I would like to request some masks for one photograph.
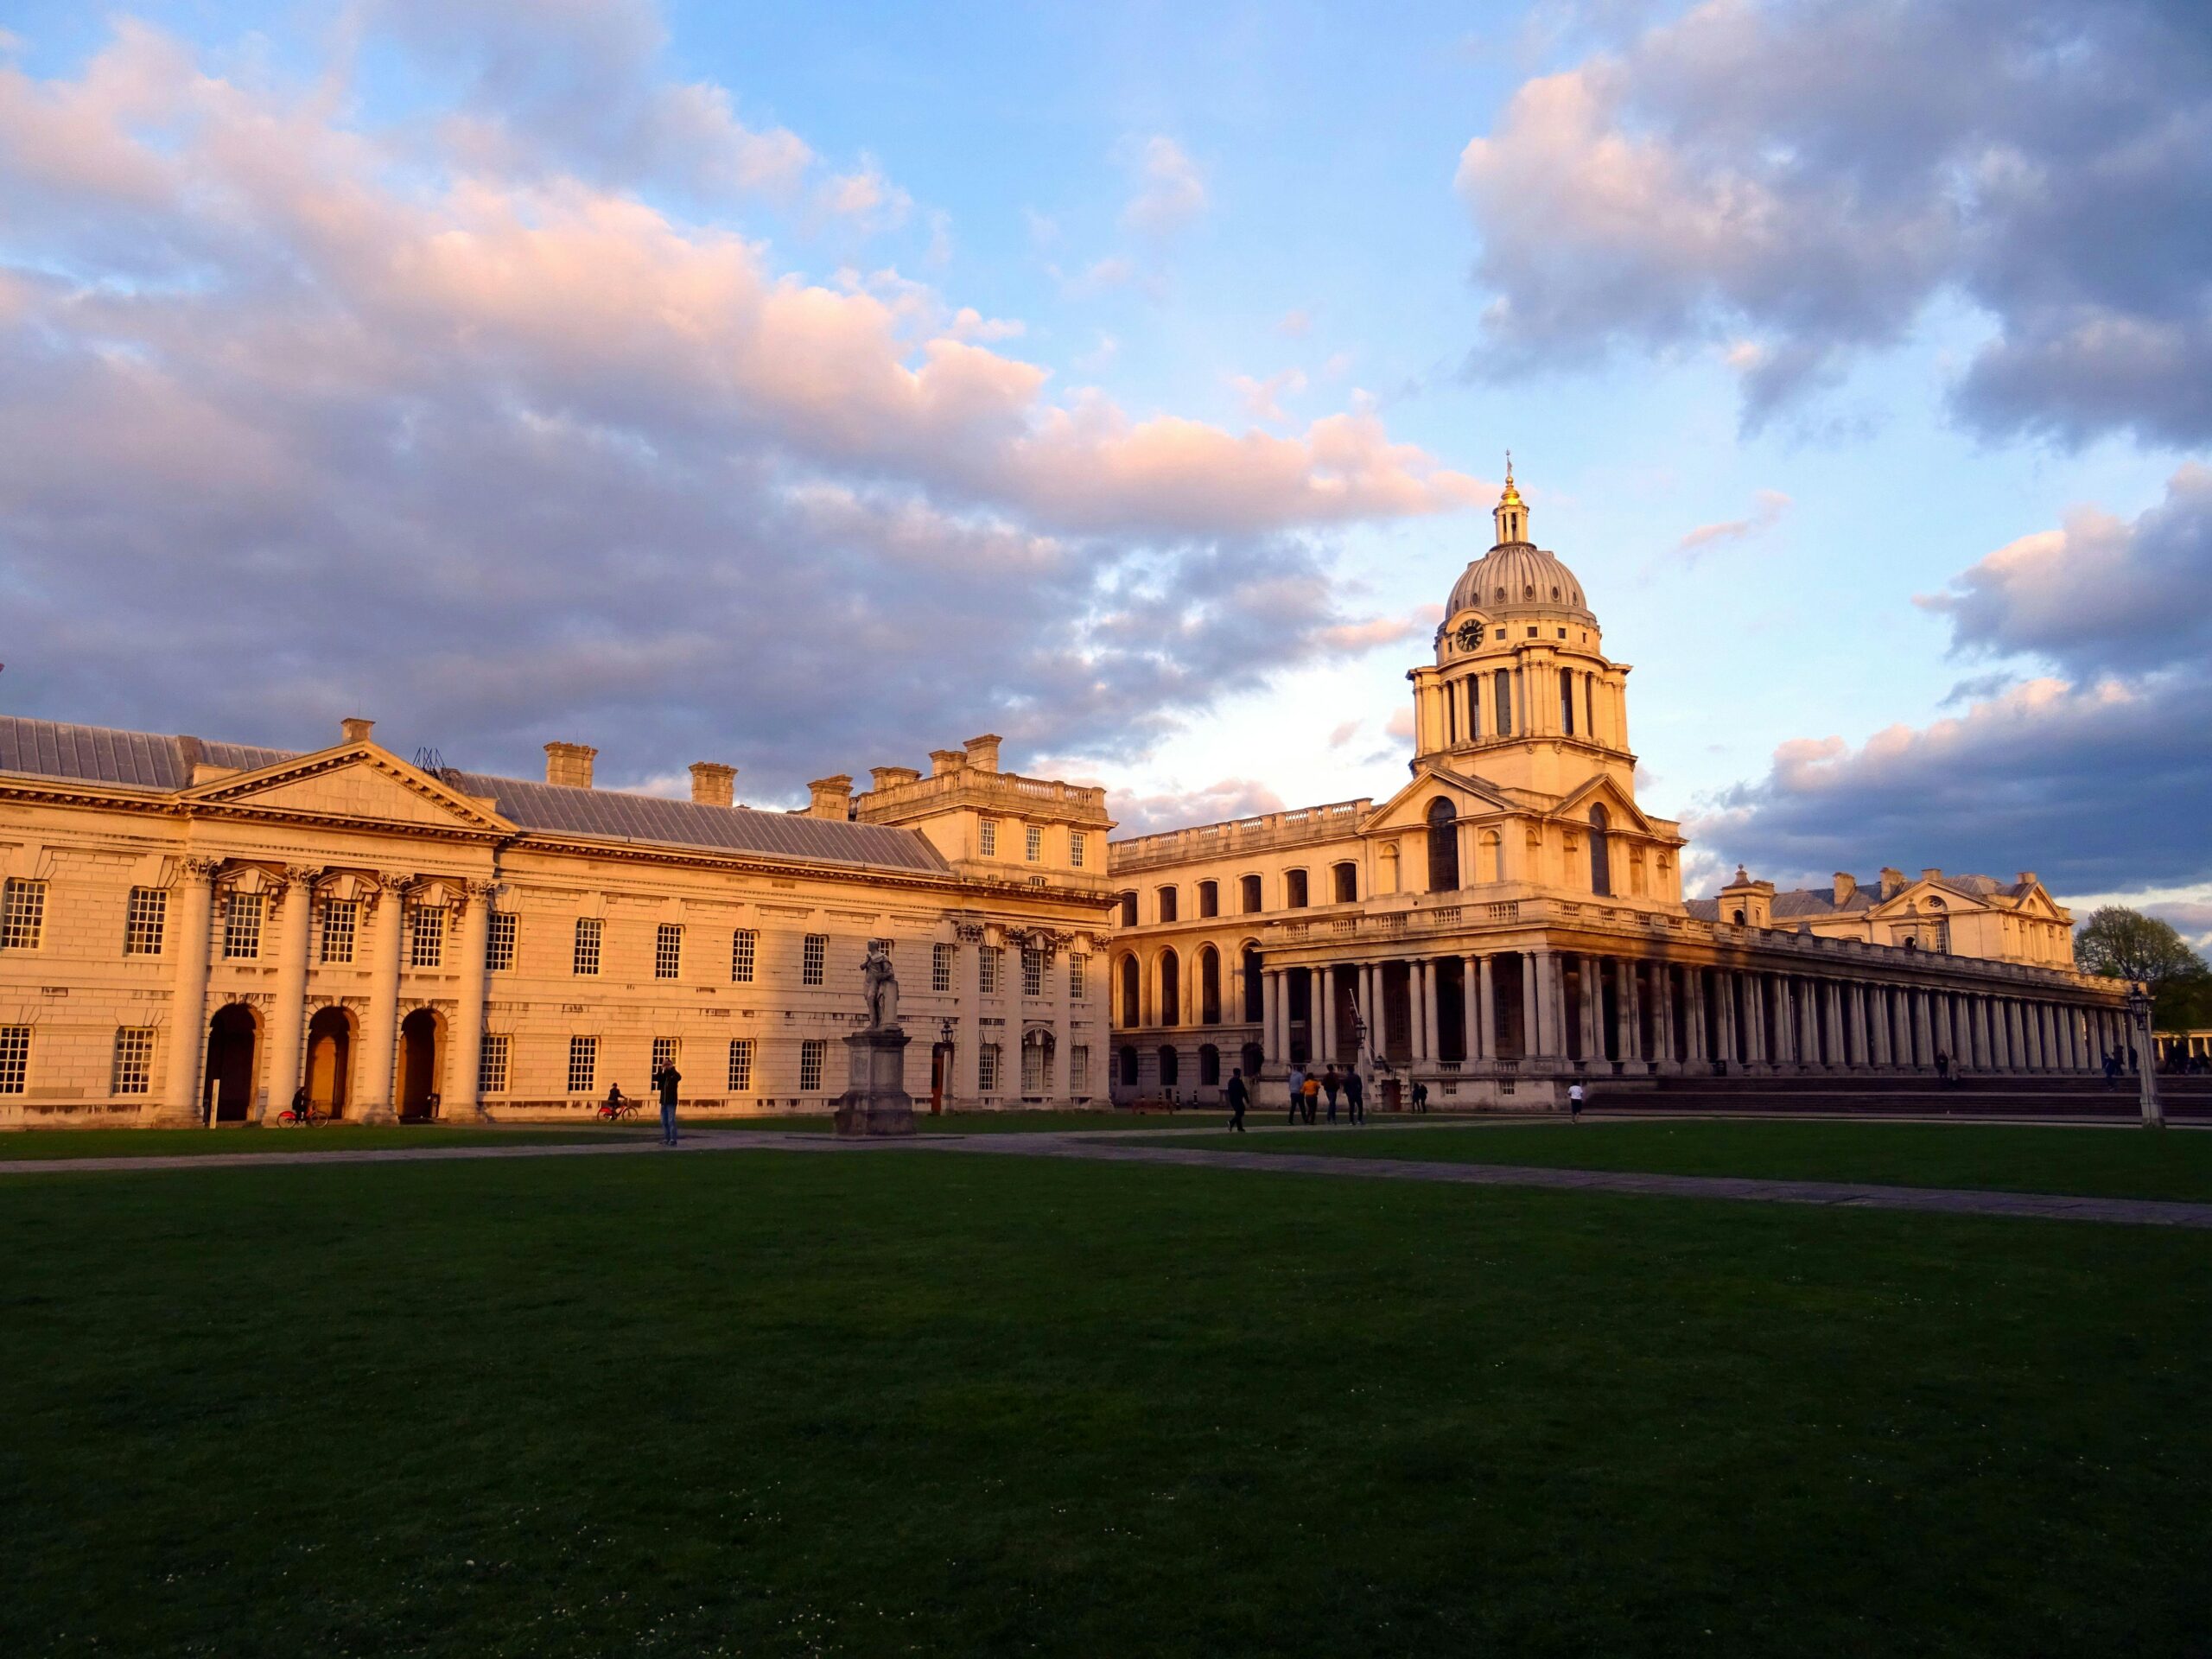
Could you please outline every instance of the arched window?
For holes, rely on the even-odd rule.
[[[1240,880],[1240,899],[1242,913],[1249,914],[1259,913],[1262,908],[1262,887],[1261,876],[1255,874],[1243,875]]]
[[[1219,914],[1219,889],[1217,881],[1209,880],[1199,882],[1198,889],[1198,915],[1202,918],[1213,918]]]
[[[1182,1024],[1179,988],[1179,959],[1174,950],[1162,950],[1158,961],[1157,971],[1159,1023],[1170,1027]]]
[[[1510,735],[1513,731],[1513,713],[1510,670],[1500,668],[1494,674],[1493,709],[1497,734],[1502,736]]]
[[[1400,853],[1397,842],[1391,842],[1382,844],[1378,855],[1378,891],[1384,893],[1393,893],[1400,891]]]
[[[1201,950],[1198,958],[1198,977],[1199,1022],[1209,1027],[1221,1022],[1220,958],[1215,948],[1210,944]]]
[[[1125,956],[1122,960],[1120,968],[1122,1010],[1120,1024],[1126,1029],[1134,1029],[1141,1023],[1140,967],[1135,956]]]
[[[1732,912],[1732,921],[1735,925],[1741,926],[1746,925],[1746,915],[1744,909],[1738,907]]]
[[[1221,1081],[1219,1049],[1212,1045],[1202,1046],[1198,1052],[1198,1083],[1200,1086],[1217,1086]]]
[[[1592,805],[1590,812],[1591,890],[1594,895],[1611,896],[1608,827],[1610,817],[1602,804]]]
[[[1307,873],[1303,869],[1287,871],[1285,877],[1286,898],[1286,908],[1296,909],[1306,907],[1309,902]]]
[[[1505,878],[1502,835],[1494,829],[1482,832],[1480,843],[1481,857],[1478,879],[1491,882],[1502,882]]]
[[[1242,954],[1243,1017],[1246,1022],[1257,1023],[1264,1020],[1264,982],[1261,953],[1257,949],[1247,946]]]
[[[1179,1077],[1179,1063],[1178,1050],[1171,1045],[1163,1045],[1158,1049],[1159,1082],[1163,1088],[1173,1088],[1178,1084]]]
[[[1456,810],[1451,800],[1440,797],[1432,801],[1427,811],[1428,849],[1428,890],[1432,892],[1453,892],[1460,887]]]
[[[1157,919],[1162,923],[1173,923],[1178,920],[1178,889],[1172,886],[1164,886],[1156,890]]]
[[[1332,866],[1333,901],[1337,903],[1351,903],[1357,900],[1357,866],[1352,861],[1342,861]]]

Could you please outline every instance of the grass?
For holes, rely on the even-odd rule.
[[[13,1268],[0,1294],[0,1652],[207,1654],[1742,1654],[2205,1652],[2202,1565],[2212,1552],[2212,1346],[2203,1340],[2212,1237],[2177,1231],[1505,1191],[927,1154],[812,1159],[767,1152],[679,1159],[563,1160],[24,1177],[4,1183],[0,1241]]]
[[[1498,1123],[1478,1127],[1316,1128],[1298,1133],[1179,1137],[1158,1142],[1178,1147],[1664,1173],[1804,1179],[2212,1202],[2212,1133],[2190,1130],[1834,1122],[1646,1120],[1632,1122]]]

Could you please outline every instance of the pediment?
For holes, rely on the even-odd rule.
[[[1503,812],[1526,812],[1528,807],[1484,779],[1442,766],[1423,766],[1407,785],[1371,813],[1361,827],[1365,832],[1388,832],[1427,828],[1430,803],[1440,796],[1452,800],[1456,816],[1467,819]]]
[[[1931,896],[1941,900],[1941,911],[1951,914],[1991,909],[1990,901],[1979,896],[1964,893],[1942,883],[1923,878],[1913,880],[1888,899],[1871,907],[1869,913],[1871,917],[1884,918],[1926,912],[1929,907],[1922,901]]]
[[[1617,782],[1603,773],[1595,775],[1561,798],[1547,816],[1577,820],[1586,823],[1591,806],[1602,804],[1614,821],[1611,827],[1617,830],[1629,829],[1658,837],[1664,833]]]
[[[390,827],[497,833],[512,833],[513,824],[428,773],[372,745],[351,745],[210,781],[184,793],[184,800],[238,810]]]

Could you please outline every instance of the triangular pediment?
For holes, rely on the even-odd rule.
[[[1591,806],[1602,804],[1606,809],[1613,830],[1631,830],[1648,835],[1659,836],[1664,833],[1640,808],[1631,796],[1610,777],[1601,773],[1593,776],[1560,798],[1548,817],[1587,821]]]
[[[420,830],[510,834],[515,827],[507,820],[423,771],[371,744],[353,744],[299,757],[264,768],[211,780],[185,792],[185,800],[249,812]]]
[[[1955,887],[1943,881],[1923,877],[1910,882],[1891,897],[1872,906],[1868,914],[1876,918],[1938,909],[1948,914],[1993,908],[1992,899]],[[1931,897],[1941,901],[1939,906],[1929,906],[1923,901]]]
[[[1426,827],[1431,802],[1440,796],[1451,799],[1457,817],[1479,817],[1499,812],[1526,812],[1527,806],[1487,780],[1442,766],[1423,766],[1402,789],[1372,811],[1362,825],[1363,831],[1390,831]]]

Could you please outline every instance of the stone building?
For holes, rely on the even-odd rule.
[[[1419,1078],[1440,1103],[1550,1105],[1577,1076],[1640,1079],[1690,1071],[1789,1075],[1931,1069],[1938,1052],[1972,1071],[2090,1069],[2122,1039],[2120,985],[2073,971],[2069,917],[2035,880],[1886,871],[1869,887],[1840,874],[1832,891],[1783,893],[1740,873],[1716,899],[1685,903],[1680,887],[1683,834],[1637,802],[1626,691],[1630,666],[1606,655],[1601,626],[1573,571],[1529,539],[1529,512],[1509,472],[1491,550],[1468,565],[1451,591],[1431,663],[1412,669],[1415,744],[1409,783],[1389,801],[1355,800],[1114,842],[1109,866],[1118,896],[1111,980],[1116,1096],[1214,1092],[1231,1065],[1273,1079],[1294,1063],[1351,1065],[1367,1050],[1386,1101]]]
[[[1081,1105],[1105,1093],[1106,816],[1103,791],[1001,772],[995,736],[933,755],[931,772],[879,767],[874,789],[855,797],[845,775],[819,779],[804,813],[765,812],[734,804],[733,767],[698,763],[688,801],[594,788],[593,748],[551,742],[543,783],[411,764],[374,741],[369,721],[346,721],[340,743],[310,753],[0,717],[0,1122],[238,1122],[274,1116],[302,1084],[316,1104],[350,1119],[557,1116],[587,1110],[613,1085],[641,1096],[661,1060],[677,1064],[688,1110],[823,1110],[845,1084],[842,1037],[862,1020],[861,963],[870,938],[891,941],[910,1035],[908,1092],[950,1106]]]

